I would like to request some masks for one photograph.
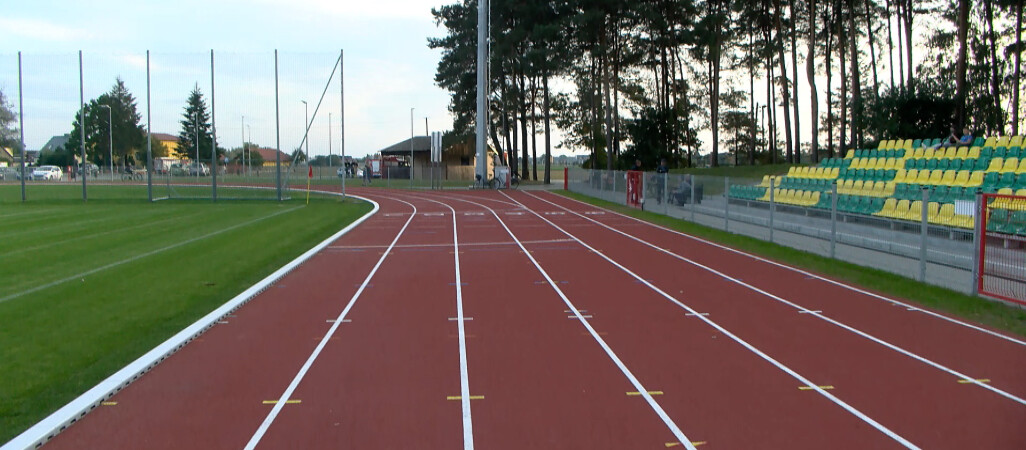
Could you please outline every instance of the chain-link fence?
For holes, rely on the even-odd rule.
[[[808,186],[775,185],[776,179],[759,180],[645,172],[643,178],[643,209],[696,223],[889,272],[968,293],[975,293],[976,244],[973,220],[966,222],[965,218],[978,210],[976,195],[950,203],[941,203],[938,193],[923,189],[918,192],[902,192],[902,198],[878,196],[849,195],[829,181],[809,182]],[[626,204],[626,172],[574,168],[569,171],[569,190],[620,204]],[[955,207],[963,214],[954,214]]]
[[[24,194],[13,186],[3,188],[0,202],[25,200],[131,198],[155,200],[181,198],[286,198],[291,187],[305,186],[310,176],[317,185],[341,183],[338,169],[342,164],[343,130],[341,53],[208,53],[93,53],[0,55],[0,87],[19,120],[12,125],[24,131],[25,159],[15,144],[0,154],[0,185],[24,184]],[[239,186],[282,189],[235,189]],[[23,177],[20,166],[23,158],[27,166]]]

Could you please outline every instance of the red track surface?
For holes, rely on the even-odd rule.
[[[478,192],[446,193],[362,190],[381,204],[380,212],[203,335],[111,399],[116,405],[100,407],[46,445],[56,448],[242,448],[258,435],[258,448],[438,449],[474,446],[480,449],[649,449],[677,447],[679,432],[701,448],[900,448],[902,440],[924,448],[1025,448],[1026,440],[1026,344],[1005,339],[763,261],[550,194]],[[303,376],[278,415],[268,415],[299,372],[349,302],[353,305]],[[462,295],[467,377],[462,377],[457,295]],[[353,296],[383,255],[380,266],[358,298]],[[469,417],[464,414],[461,388],[470,387]],[[986,384],[960,383],[958,375],[989,380]],[[803,389],[805,379],[823,390]],[[640,385],[650,396],[637,395]]]

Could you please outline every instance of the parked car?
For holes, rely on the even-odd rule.
[[[63,176],[63,172],[59,167],[50,165],[46,165],[36,168],[32,173],[32,180],[44,180],[59,181]]]
[[[194,162],[189,164],[187,170],[189,176],[210,176],[210,171],[209,167],[204,163]]]
[[[99,168],[96,164],[89,163],[77,166],[77,173],[80,177],[83,172],[83,165],[85,171],[89,177],[95,178],[99,176]]]

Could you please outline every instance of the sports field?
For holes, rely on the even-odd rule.
[[[4,442],[143,353],[371,209],[367,203],[315,195],[307,206],[301,198],[281,203],[266,201],[219,202],[201,201],[145,202],[145,187],[90,186],[93,200],[83,205],[80,186],[31,186],[32,201],[21,205],[19,186],[0,186],[0,288],[0,401],[0,442]]]

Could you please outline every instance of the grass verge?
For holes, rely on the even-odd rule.
[[[923,283],[883,271],[809,253],[754,238],[734,234],[654,213],[630,208],[614,203],[567,191],[552,191],[559,194],[649,222],[786,264],[870,290],[880,294],[902,299],[935,310],[944,312],[996,329],[1007,331],[1020,336],[1026,336],[1026,310],[983,298],[970,296],[944,288]]]
[[[286,202],[260,201],[233,202],[116,200],[116,191],[106,201],[59,200],[68,193],[48,192],[37,186],[33,202],[5,205],[0,212],[0,256],[0,353],[0,443],[5,442],[169,337],[370,210],[369,203],[313,195],[308,206],[301,198]],[[0,197],[11,195],[9,186],[0,187]]]

